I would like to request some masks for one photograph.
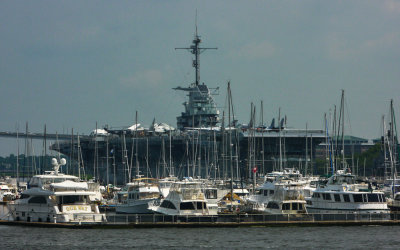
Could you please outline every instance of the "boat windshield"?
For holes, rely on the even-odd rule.
[[[43,185],[47,184],[56,183],[61,183],[65,181],[79,182],[77,178],[43,178],[41,181]]]
[[[194,209],[200,210],[208,208],[205,202],[183,202],[181,203],[180,204],[180,210],[196,210]]]
[[[88,200],[88,196],[84,195],[66,195],[64,196],[57,196],[57,204],[87,204]]]

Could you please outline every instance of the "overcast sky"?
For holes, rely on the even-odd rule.
[[[269,123],[272,118],[278,116],[279,107],[288,120],[288,127],[303,128],[323,129],[323,115],[340,103],[341,88],[345,90],[347,133],[366,138],[374,138],[381,135],[381,116],[388,113],[390,99],[394,99],[396,114],[400,112],[400,1],[387,0],[377,1],[281,1],[160,1],[41,1],[0,1],[0,131],[25,130],[26,120],[32,132],[42,132],[45,123],[49,132],[70,132],[71,128],[87,135],[96,126],[122,127],[133,124],[136,110],[141,124],[150,125],[153,119],[176,126],[176,117],[183,111],[184,93],[173,91],[172,87],[187,86],[194,81],[194,72],[191,66],[192,54],[173,48],[190,46],[194,36],[196,8],[198,15],[198,30],[204,47],[219,47],[201,54],[201,81],[212,87],[220,87],[220,95],[215,97],[219,108],[224,109],[226,94],[226,82],[231,81],[235,111],[240,122],[247,123],[249,119],[250,103],[255,102],[259,113],[260,100],[264,100],[264,119]],[[16,152],[9,139],[0,138],[0,154]]]

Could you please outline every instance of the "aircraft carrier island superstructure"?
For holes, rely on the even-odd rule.
[[[193,65],[195,72],[195,81],[187,87],[176,87],[175,90],[188,92],[188,99],[184,104],[185,110],[177,119],[177,129],[166,124],[153,122],[149,128],[144,128],[137,124],[124,129],[114,129],[106,127],[102,129],[97,129],[89,136],[72,136],[72,140],[62,142],[51,145],[51,149],[58,151],[71,159],[73,163],[67,169],[70,174],[84,174],[92,176],[104,183],[122,184],[139,175],[159,178],[173,175],[180,177],[187,176],[207,178],[229,178],[233,169],[232,176],[236,179],[247,179],[251,177],[252,170],[256,169],[258,175],[262,175],[273,170],[278,170],[284,167],[302,167],[304,171],[313,172],[312,167],[305,168],[315,155],[315,147],[325,140],[324,130],[301,130],[287,129],[283,118],[276,127],[273,120],[270,126],[256,126],[254,120],[247,125],[241,125],[235,121],[228,121],[228,114],[221,118],[212,96],[213,92],[218,92],[218,88],[212,89],[205,84],[200,82],[200,53],[205,50],[214,48],[200,48],[201,41],[196,31],[193,43],[189,48],[176,48],[189,50],[194,56]]]

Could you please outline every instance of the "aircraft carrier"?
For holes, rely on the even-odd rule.
[[[188,97],[184,105],[184,110],[177,118],[177,129],[167,124],[153,122],[147,129],[136,122],[130,127],[119,129],[114,129],[106,127],[94,130],[89,136],[71,136],[72,139],[53,144],[50,148],[59,152],[71,159],[71,164],[68,169],[70,174],[85,174],[96,178],[106,184],[122,184],[137,176],[144,176],[160,178],[173,175],[180,177],[187,176],[207,178],[228,178],[232,175],[236,179],[249,179],[253,171],[260,175],[287,167],[299,167],[311,174],[313,170],[312,164],[316,146],[325,140],[324,130],[305,130],[287,129],[285,118],[278,118],[277,126],[274,119],[268,127],[253,119],[246,125],[240,124],[232,118],[231,107],[222,117],[213,99],[213,95],[219,92],[218,88],[210,88],[205,84],[200,82],[200,53],[206,50],[218,48],[208,48],[200,47],[201,40],[196,30],[192,45],[187,48],[175,48],[187,50],[194,56],[193,65],[195,72],[195,81],[186,87],[177,87],[173,90],[186,92]]]

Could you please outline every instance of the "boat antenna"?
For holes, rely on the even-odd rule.
[[[213,49],[217,50],[216,46],[215,48],[202,48],[198,46],[201,42],[200,36],[198,35],[197,18],[197,11],[196,9],[195,24],[195,33],[193,43],[189,48],[175,48],[175,50],[182,49],[184,49],[190,51],[195,57],[195,58],[192,63],[192,65],[195,69],[195,85],[198,86],[200,81],[200,54],[206,50]]]

